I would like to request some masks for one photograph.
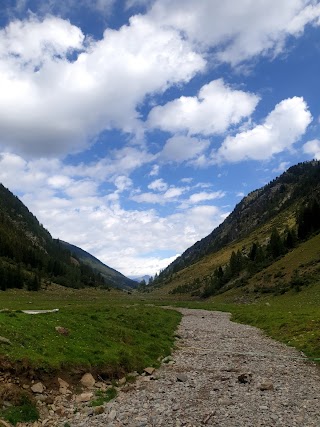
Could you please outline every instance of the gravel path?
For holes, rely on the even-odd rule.
[[[71,421],[72,427],[121,427],[183,426],[256,427],[315,427],[320,427],[320,372],[318,367],[304,360],[299,352],[266,337],[256,328],[231,322],[229,314],[225,313],[186,309],[179,309],[184,315],[178,331],[180,338],[177,343],[177,349],[172,356],[174,361],[164,365],[150,377],[140,377],[138,381],[126,391],[121,391],[115,400],[106,404],[104,414]]]

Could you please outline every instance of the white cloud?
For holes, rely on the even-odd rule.
[[[145,192],[145,193],[136,194],[131,196],[131,200],[132,200],[138,203],[157,204],[162,204],[164,203],[163,196],[162,194],[149,192]]]
[[[142,149],[126,146],[126,147],[116,150],[111,151],[108,156],[92,163],[84,164],[83,163],[75,166],[65,166],[66,172],[70,175],[78,177],[86,176],[101,181],[112,178],[113,176],[124,175],[129,175],[129,174],[143,165],[153,161],[155,156]]]
[[[149,176],[157,176],[159,174],[160,166],[156,164],[157,165],[153,165],[151,170],[149,174]]]
[[[222,191],[218,191],[214,192],[209,192],[211,193],[205,192],[195,193],[191,195],[187,201],[188,203],[193,204],[197,204],[200,202],[206,201],[223,198],[225,195],[226,194]]]
[[[162,178],[160,179],[158,179],[150,183],[148,186],[149,189],[162,192],[167,190],[168,186],[168,184],[164,182]]]
[[[305,132],[312,119],[306,103],[301,97],[293,97],[280,102],[266,118],[263,124],[255,126],[253,129],[239,133],[233,137],[229,136],[225,139],[222,145],[214,156],[214,160],[218,162],[237,162],[248,159],[257,160],[261,160],[270,159],[273,155],[281,152],[290,149],[294,143],[298,141]]]
[[[223,79],[217,79],[203,86],[196,97],[187,97],[183,96],[162,106],[153,107],[149,115],[148,122],[149,126],[172,132],[177,132],[186,131],[191,134],[201,134],[206,135],[219,134],[225,132],[230,126],[238,123],[244,118],[251,115],[259,101],[259,97],[253,94],[238,90],[233,89],[224,83]]]
[[[163,194],[164,199],[168,200],[176,200],[176,198],[180,196],[184,193],[185,189],[184,188],[172,187],[171,187]]]
[[[169,187],[165,192],[159,193],[148,192],[137,194],[133,194],[130,199],[136,202],[141,203],[156,204],[163,205],[167,203],[172,203],[178,201],[180,196],[187,190],[185,188],[173,187]],[[159,190],[159,188],[154,188],[155,190],[160,191],[165,191],[163,190]]]
[[[208,140],[202,140],[197,138],[193,138],[186,136],[180,136],[178,135],[168,139],[161,153],[159,153],[159,159],[164,161],[180,163],[197,158],[200,155],[209,147],[210,143]]]
[[[236,196],[241,198],[245,197],[245,193],[243,192],[238,192],[236,195]]]
[[[88,11],[97,13],[99,18],[103,18],[108,17],[111,13],[116,0],[66,0],[62,1],[50,0],[45,1],[41,0],[16,0],[16,6],[9,9],[7,11],[9,15],[22,16],[29,11],[35,14],[44,16],[50,14],[62,17],[70,16],[70,13],[77,11],[77,13],[87,13]]]
[[[303,146],[303,149],[304,153],[311,155],[314,159],[319,160],[320,160],[320,140],[316,139],[306,142]]]
[[[277,172],[281,173],[285,171],[288,167],[290,163],[291,162],[287,162],[283,161],[285,162],[279,162],[281,163],[277,167],[272,170],[273,172]]]
[[[118,191],[122,192],[131,188],[133,184],[132,180],[130,178],[126,176],[120,175],[115,178],[114,183],[118,190]]]
[[[130,19],[130,23],[117,30],[106,29],[102,40],[84,42],[84,36],[80,29],[59,18],[48,17],[41,21],[33,17],[26,21],[15,21],[0,32],[0,126],[2,146],[24,153],[41,156],[59,155],[81,150],[104,129],[119,128],[126,132],[131,132],[139,128],[139,116],[136,108],[144,99],[146,95],[166,90],[170,85],[189,81],[195,74],[204,68],[205,62],[175,30],[162,28],[142,16],[135,16]],[[67,54],[72,54],[76,56],[72,63]]]
[[[17,20],[12,22],[5,28],[0,31],[0,51],[1,65],[11,67],[12,73],[12,77],[17,75],[21,66],[28,71],[33,71],[33,68],[39,66],[47,60],[53,58],[58,55],[64,57],[69,52],[82,49],[83,45],[84,37],[80,29],[66,21],[56,17],[47,17],[44,21],[40,21],[32,16],[26,21],[21,21]]]
[[[177,0],[157,0],[151,10],[150,15],[156,22],[165,22],[169,26],[179,29],[193,42],[202,44],[203,49],[216,48],[215,53],[217,59],[221,61],[236,64],[260,54],[264,55],[269,53],[276,54],[283,50],[288,36],[300,36],[308,23],[319,25],[320,5],[312,0],[261,0],[204,0],[200,1],[188,0],[183,1]]]

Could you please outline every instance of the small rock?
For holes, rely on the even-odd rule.
[[[105,409],[104,406],[98,406],[94,408],[94,413],[95,415],[99,415],[103,413],[104,413]]]
[[[37,393],[42,394],[44,390],[44,385],[40,382],[37,383],[32,385],[31,388],[31,389],[33,393]]]
[[[87,392],[76,396],[76,401],[77,403],[86,402],[90,401],[93,396],[93,393],[91,392]]]
[[[58,327],[55,327],[55,329],[58,333],[62,335],[67,336],[69,335],[69,330],[66,328],[60,326],[56,326]]]
[[[148,367],[144,369],[144,372],[148,375],[152,375],[154,373],[155,369],[156,368],[150,367]]]
[[[166,357],[162,359],[162,363],[167,363],[171,361],[173,361],[173,360],[172,356],[166,356]]]
[[[31,387],[27,384],[23,384],[22,386],[24,390],[25,389],[26,390],[30,388]]]
[[[176,376],[178,377],[176,377],[178,382],[186,382],[188,379],[187,375],[186,375],[182,373],[181,373]]]
[[[108,414],[108,418],[111,422],[112,421],[116,418],[116,412],[115,410],[110,410],[112,411]]]
[[[62,379],[58,377],[58,381],[60,388],[69,388],[69,384],[65,381]]]
[[[0,420],[0,426],[5,427],[11,427],[11,425],[5,421],[4,420]]]
[[[125,384],[126,382],[126,378],[124,377],[122,378],[118,381],[118,385],[121,386]]]
[[[95,380],[91,373],[88,373],[84,374],[80,381],[82,385],[88,388],[90,388],[94,386],[95,382]]]
[[[0,344],[12,345],[10,344],[12,344],[10,340],[4,337],[0,336]]]
[[[252,374],[250,373],[243,373],[238,376],[238,382],[243,384],[250,383],[252,379]]]
[[[273,383],[270,381],[266,381],[262,383],[261,383],[259,387],[260,391],[262,391],[273,390],[274,388]]]
[[[47,396],[43,394],[37,393],[37,394],[35,398],[36,400],[41,402],[45,402],[47,398]]]

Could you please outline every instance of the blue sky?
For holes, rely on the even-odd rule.
[[[318,83],[320,67],[320,3],[313,0],[161,0],[72,0],[43,2],[39,0],[3,0],[0,15],[0,181],[21,199],[53,236],[77,245],[128,276],[153,275],[198,240],[209,234],[233,209],[243,196],[273,179],[293,164],[314,158],[320,159],[320,87]]]

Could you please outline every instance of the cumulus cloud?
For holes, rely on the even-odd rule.
[[[180,196],[186,191],[186,188],[180,187],[175,187],[173,186],[165,190],[159,190],[159,188],[152,188],[157,191],[165,191],[161,193],[147,192],[137,194],[133,194],[130,199],[138,203],[158,204],[163,205],[168,203],[172,203],[178,201]]]
[[[179,135],[171,137],[167,140],[162,150],[159,154],[159,159],[163,161],[173,162],[180,163],[197,158],[199,156],[209,147],[210,143],[208,140],[206,140]]]
[[[148,185],[148,187],[149,189],[162,192],[167,190],[168,186],[168,184],[164,182],[165,181],[161,178],[156,180],[155,180]]]
[[[304,153],[311,155],[314,159],[319,160],[320,160],[320,140],[316,139],[306,142],[303,146],[303,149]]]
[[[88,13],[88,11],[92,13],[97,13],[100,18],[104,18],[110,15],[116,0],[66,0],[62,1],[50,0],[43,2],[43,0],[17,0],[15,6],[7,9],[8,16],[20,16],[30,11],[39,15],[43,16],[48,14],[52,14],[63,17],[69,16],[76,11],[79,13]]]
[[[0,181],[18,194],[23,191],[22,200],[52,234],[54,238],[59,238],[81,247],[96,256],[108,265],[128,275],[153,274],[171,262],[170,257],[180,253],[213,230],[222,220],[224,212],[216,206],[193,206],[177,213],[161,215],[154,209],[125,209],[121,206],[122,202],[121,193],[111,192],[105,196],[99,193],[98,181],[86,176],[77,180],[61,162],[53,160],[47,162],[43,160],[27,161],[16,155],[9,153],[3,153],[0,160]],[[149,193],[168,201],[178,200],[184,192],[185,188],[171,187],[164,193]],[[129,186],[129,182],[120,175],[116,181],[121,188]],[[170,255],[162,257],[155,254],[155,248]]]
[[[190,196],[187,202],[191,204],[197,204],[200,202],[212,200],[222,198],[225,196],[225,192],[221,191],[217,191],[215,192],[205,192],[195,193]]]
[[[283,0],[279,2],[275,0],[228,0],[224,1],[216,0],[204,0],[200,1],[188,0],[183,1],[177,0],[157,0],[150,11],[150,16],[157,22],[165,22],[169,25],[183,32],[187,38],[197,44],[201,44],[203,49],[215,48],[215,55],[218,60],[235,64],[261,54],[265,55],[269,53],[276,54],[282,51],[289,36],[300,36],[307,24],[319,25],[320,5],[312,0]]]
[[[290,162],[282,161],[284,162],[280,162],[280,163],[277,167],[272,170],[273,172],[277,172],[281,173],[285,171],[288,167],[290,164]]]
[[[149,174],[149,176],[158,176],[160,170],[160,166],[158,164],[154,164],[156,165],[153,165],[151,170]]]
[[[0,31],[0,118],[1,144],[13,150],[33,155],[46,156],[59,155],[81,150],[105,129],[118,128],[131,133],[139,127],[137,105],[142,102],[147,94],[164,91],[172,84],[189,81],[195,74],[204,68],[205,62],[175,30],[160,27],[143,16],[133,16],[129,23],[118,30],[106,29],[102,40],[86,42],[80,29],[60,18],[47,17],[42,21],[32,17],[25,21],[16,21]]]
[[[312,119],[306,103],[302,97],[293,97],[280,102],[266,118],[263,123],[247,131],[241,132],[234,136],[228,136],[224,141],[222,145],[214,156],[215,162],[237,162],[248,159],[257,160],[265,160],[270,158],[275,154],[291,148],[294,143],[298,141],[305,132]]]
[[[217,79],[203,86],[196,97],[189,97],[183,96],[162,106],[156,106],[150,112],[148,120],[149,126],[172,132],[179,132],[186,131],[191,134],[201,134],[206,135],[219,134],[225,132],[230,126],[238,123],[244,118],[252,114],[259,100],[258,96],[253,94],[238,90],[233,89],[224,83],[223,79]]]

